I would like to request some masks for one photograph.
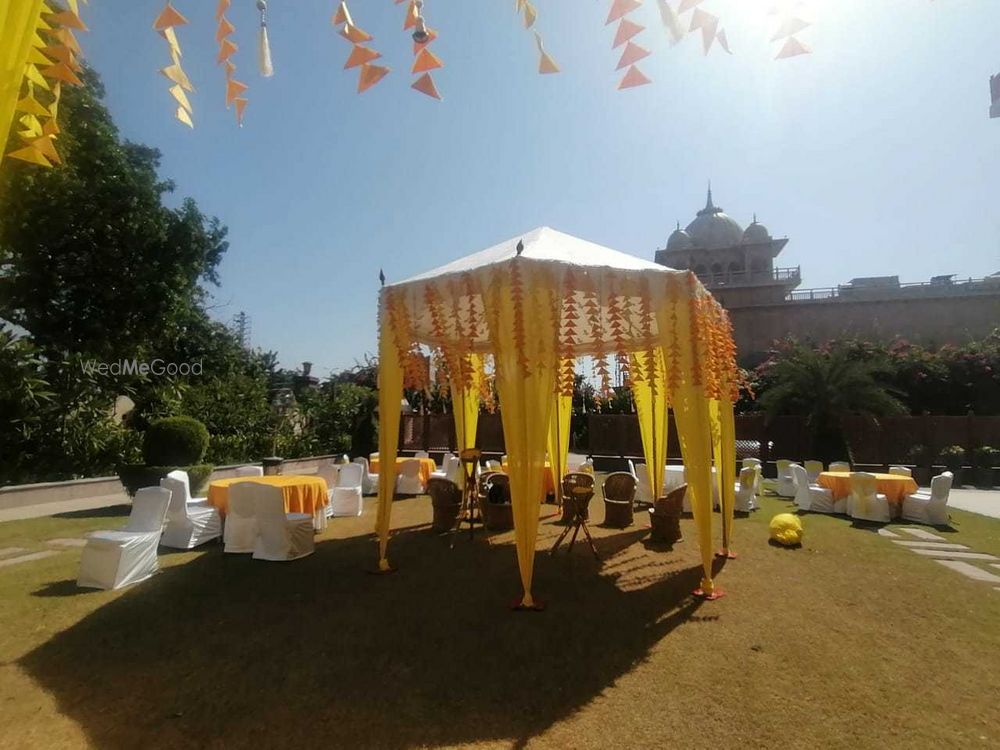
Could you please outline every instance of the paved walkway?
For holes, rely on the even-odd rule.
[[[950,492],[948,506],[1000,519],[1000,490],[976,490],[954,489]]]

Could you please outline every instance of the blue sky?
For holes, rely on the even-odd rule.
[[[704,58],[695,34],[671,49],[652,0],[631,17],[649,27],[637,40],[654,51],[640,66],[654,84],[618,93],[613,28],[604,26],[608,0],[535,0],[546,47],[564,70],[560,75],[538,76],[533,37],[519,25],[511,0],[425,0],[427,21],[441,33],[433,48],[447,66],[434,75],[445,100],[439,103],[410,90],[411,43],[401,27],[405,8],[387,0],[350,1],[356,23],[370,32],[393,73],[364,95],[355,94],[356,72],[341,69],[351,47],[329,24],[334,0],[270,0],[270,29],[276,76],[265,81],[253,70],[256,17],[253,0],[235,0],[229,16],[236,26],[238,77],[250,84],[246,126],[238,130],[224,104],[223,72],[214,65],[214,0],[175,0],[192,24],[178,29],[186,69],[195,86],[195,131],[174,120],[166,81],[155,72],[168,61],[166,44],[150,28],[163,3],[152,0],[98,0],[83,9],[91,32],[80,35],[86,57],[104,78],[111,110],[125,136],[163,150],[162,173],[231,229],[213,314],[226,322],[243,309],[251,316],[253,345],[278,351],[284,366],[311,359],[322,376],[374,350],[378,270],[397,281],[544,224],[649,259],[679,221],[686,225],[704,203],[706,181],[712,179],[716,203],[744,225],[755,211],[774,235],[792,238],[779,263],[802,266],[805,287],[831,286],[859,275],[897,274],[909,282],[948,272],[977,277],[1000,270],[1000,121],[987,119],[989,74],[1000,72],[1000,2],[996,0],[812,0],[813,26],[799,36],[815,53],[777,62],[766,9],[775,0],[704,0],[703,9],[721,14],[735,56],[716,50]]]

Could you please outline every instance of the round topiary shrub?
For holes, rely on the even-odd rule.
[[[150,466],[188,466],[198,464],[202,461],[209,443],[209,434],[204,424],[194,418],[180,416],[163,418],[151,424],[145,432],[143,442],[143,455],[146,464]]]

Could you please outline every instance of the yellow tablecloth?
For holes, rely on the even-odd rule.
[[[328,488],[324,479],[315,476],[297,475],[275,475],[259,477],[239,477],[214,481],[210,483],[207,496],[208,503],[218,509],[223,516],[228,511],[228,495],[229,487],[238,482],[250,481],[278,487],[282,490],[286,513],[304,513],[315,516],[317,509],[325,507],[328,503]]]
[[[546,495],[555,495],[555,488],[553,472],[550,462],[546,461],[545,465],[544,484],[544,490]],[[508,464],[503,464],[502,467],[504,472],[509,474]]]
[[[412,460],[418,460],[420,464],[419,474],[422,482],[425,486],[430,479],[432,473],[438,469],[433,459],[426,458],[415,459],[407,457],[398,457],[396,461],[397,465],[397,476],[399,471],[399,465],[405,461]],[[379,474],[379,460],[376,456],[369,459],[370,470],[372,474]]]
[[[918,490],[918,484],[909,476],[879,473],[875,474],[877,481],[877,491],[885,495],[891,504],[900,505],[907,496]],[[850,486],[850,472],[824,472],[819,475],[817,483],[822,486],[831,490],[835,500],[849,496],[851,491]]]

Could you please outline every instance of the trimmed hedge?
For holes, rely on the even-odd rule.
[[[126,464],[118,467],[118,475],[123,485],[130,496],[134,496],[137,490],[144,487],[159,486],[160,480],[172,471],[179,469],[187,471],[192,496],[201,496],[215,467],[210,464],[201,464],[189,466],[150,466],[139,464]]]
[[[191,417],[178,416],[160,419],[150,425],[145,432],[143,439],[143,456],[147,466],[191,466],[199,464],[204,458],[209,442],[209,434],[204,424]]]

